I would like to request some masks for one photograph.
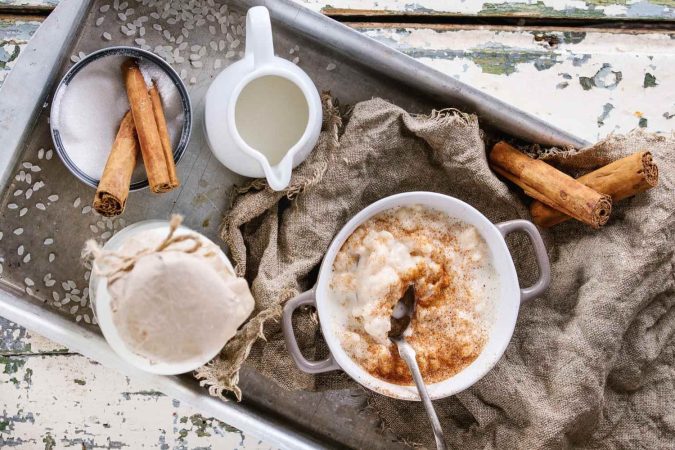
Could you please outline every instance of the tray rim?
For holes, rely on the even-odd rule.
[[[506,127],[511,135],[543,144],[583,147],[590,144],[508,104],[450,77],[359,32],[289,0],[238,0],[245,7],[262,5],[268,7],[272,18],[360,63],[371,67],[402,83],[411,84],[443,101],[456,103],[458,98],[471,105],[481,118],[499,128]],[[292,429],[288,424],[273,420],[234,402],[226,402],[208,395],[203,389],[180,378],[148,374],[133,367],[119,358],[101,336],[21,296],[10,288],[0,287],[0,315],[109,367],[151,383],[159,390],[231,425],[283,448],[304,449],[324,447],[317,439]],[[26,140],[49,93],[55,85],[59,68],[93,0],[62,0],[34,35],[0,89],[0,140],[8,150],[0,153],[0,187],[6,185]],[[35,85],[38,89],[24,89]]]

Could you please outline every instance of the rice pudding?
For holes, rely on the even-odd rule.
[[[412,384],[410,372],[395,346],[388,338],[392,309],[411,282],[415,284],[417,310],[405,337],[416,351],[418,364],[426,383],[440,382],[459,372],[477,358],[487,341],[492,312],[499,290],[499,281],[486,243],[475,227],[439,211],[420,205],[391,208],[371,218],[356,229],[340,249],[333,264],[330,285],[331,301],[337,302],[343,315],[338,318],[338,337],[347,354],[371,374],[388,382],[407,385]]]

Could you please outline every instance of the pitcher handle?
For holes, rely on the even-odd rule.
[[[272,32],[270,18],[268,9],[263,6],[257,6],[249,9],[247,13],[246,22],[246,42],[245,55],[248,56],[252,54],[255,68],[261,67],[271,61],[274,56],[274,52]]]
[[[298,368],[305,373],[316,374],[340,369],[340,367],[335,361],[331,353],[326,359],[319,361],[308,361],[302,354],[299,348],[294,332],[292,322],[293,312],[302,305],[312,305],[316,306],[315,293],[315,289],[311,289],[288,301],[284,307],[282,317],[282,328],[287,348]]]
[[[521,304],[539,296],[545,292],[549,286],[551,278],[550,264],[544,243],[539,232],[534,224],[526,220],[512,220],[496,224],[495,225],[504,238],[509,234],[516,231],[522,231],[527,234],[535,252],[535,256],[539,271],[539,278],[536,283],[529,287],[520,289],[521,295]]]

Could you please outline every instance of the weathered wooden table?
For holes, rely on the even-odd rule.
[[[638,127],[665,132],[675,131],[675,0],[492,0],[418,0],[414,2],[399,0],[295,0],[335,18],[442,71],[539,116],[591,142],[614,132],[626,132]],[[93,447],[226,448],[271,448],[275,443],[263,443],[218,421],[203,417],[197,412],[141,385],[0,318],[0,447],[33,448]],[[0,85],[29,39],[59,0],[0,0]],[[0,259],[5,250],[0,244]]]

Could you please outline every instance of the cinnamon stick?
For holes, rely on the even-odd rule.
[[[167,125],[162,104],[162,101],[155,81],[149,91],[150,98],[152,103],[154,116],[156,121],[161,142],[170,182],[172,188],[178,187],[180,183],[177,176],[175,163]]]
[[[658,168],[653,161],[651,153],[647,151],[641,151],[613,162],[605,166],[578,178],[577,181],[601,193],[611,196],[614,202],[630,197],[656,186],[658,182]],[[570,219],[569,216],[538,201],[534,201],[529,208],[535,223],[543,227],[550,227]]]
[[[123,212],[129,192],[132,174],[136,164],[139,146],[131,112],[127,112],[122,120],[99,183],[93,202],[93,208],[102,215],[108,217],[117,216]]]
[[[489,156],[490,164],[493,170],[524,189],[525,194],[541,202],[593,227],[598,228],[606,223],[611,212],[612,201],[610,196],[598,192],[542,161],[533,159],[508,144],[504,142],[498,142],[493,148]]]
[[[130,106],[139,141],[144,164],[151,190],[156,193],[166,192],[172,189],[162,144],[150,97],[146,83],[136,61],[127,59],[122,66],[122,70]]]

